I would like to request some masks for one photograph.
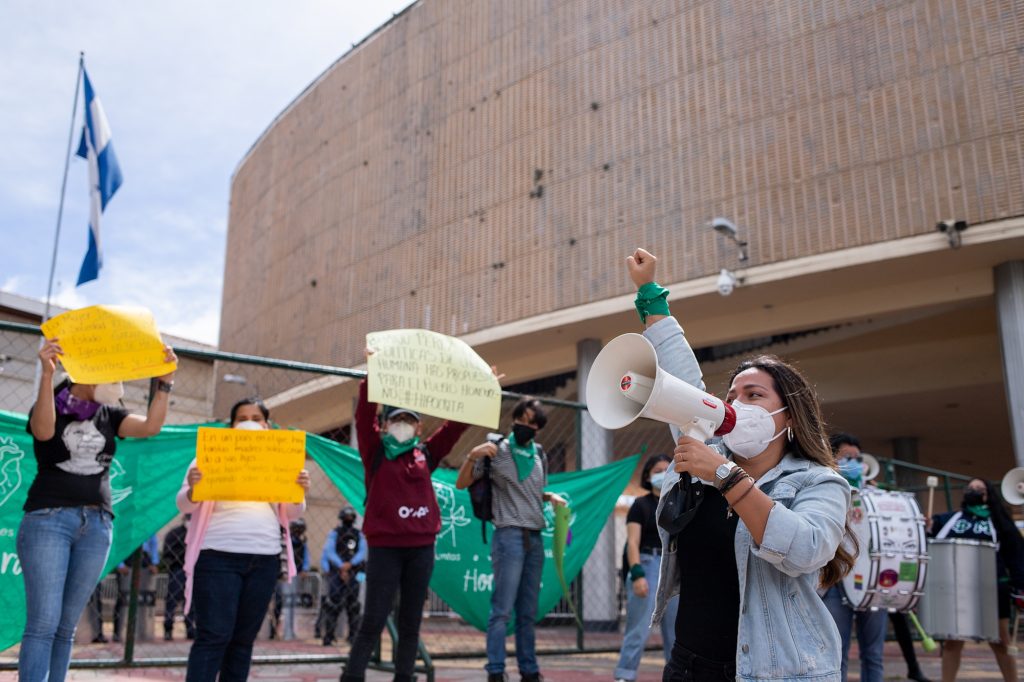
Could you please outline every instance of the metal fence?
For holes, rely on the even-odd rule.
[[[78,627],[72,665],[80,667],[183,666],[190,646],[186,623],[179,605],[173,614],[166,613],[173,581],[167,570],[181,561],[166,551],[168,533],[182,522],[175,518],[156,534],[160,552],[154,564],[141,551],[125,558],[125,567],[104,578]],[[242,397],[260,396],[271,406],[271,419],[284,427],[304,428],[302,416],[275,406],[313,386],[363,376],[360,371],[198,349],[178,347],[180,362],[167,423],[193,423],[227,419],[229,406]],[[338,510],[348,502],[311,459],[306,462],[313,481],[307,498],[306,539],[312,563],[292,591],[283,590],[270,604],[255,650],[254,663],[342,662],[348,650],[345,613],[338,618],[337,645],[323,646],[325,582],[318,566],[325,538],[337,524]],[[563,599],[537,626],[537,648],[539,655],[617,651],[621,641],[625,584],[609,566],[619,562],[625,540],[625,513],[633,498],[623,495],[595,553],[571,588],[575,602],[582,607],[583,627],[579,626]],[[582,421],[586,406],[568,399],[576,396],[575,375],[569,374],[521,386],[503,394],[501,426],[508,429],[513,405],[525,391],[543,401],[549,413],[548,424],[538,437],[548,453],[551,473],[581,469]],[[38,327],[0,321],[0,409],[26,413],[33,403],[39,334]],[[432,679],[431,658],[485,657],[485,635],[463,621],[439,596],[432,592],[424,605],[422,669]],[[645,421],[612,433],[611,450],[614,460],[640,452],[671,452],[672,444],[666,426]],[[890,482],[914,490],[922,486],[925,474],[939,475],[948,506],[955,475],[884,459],[884,472]],[[457,468],[473,445],[483,442],[488,430],[472,426],[440,466]],[[125,405],[144,413],[149,382],[126,384]],[[347,444],[350,437],[350,425],[339,422],[321,434]],[[393,638],[383,637],[377,667],[387,670]],[[12,668],[18,654],[16,647],[0,653],[0,668]],[[659,633],[653,632],[648,646],[660,647]],[[438,421],[427,417],[424,430],[429,431]],[[628,491],[639,493],[636,473]]]

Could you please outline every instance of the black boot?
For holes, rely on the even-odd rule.
[[[400,674],[396,673],[393,678],[393,682],[416,682],[416,676],[413,674]]]
[[[350,674],[345,671],[343,671],[340,677],[340,682],[365,682],[365,676],[357,676],[353,674]]]
[[[488,682],[508,682],[508,677],[506,673],[502,672],[503,673],[488,673]]]
[[[539,671],[538,672],[529,674],[525,674],[521,675],[521,682],[544,682],[544,678]]]

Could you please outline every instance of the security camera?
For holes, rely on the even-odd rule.
[[[729,296],[733,291],[735,287],[740,285],[740,281],[735,274],[728,270],[723,268],[720,272],[716,282],[716,286],[719,294],[723,296]]]
[[[945,233],[948,239],[951,248],[956,249],[960,247],[962,242],[961,233],[969,227],[965,220],[941,220],[936,225],[936,230]]]

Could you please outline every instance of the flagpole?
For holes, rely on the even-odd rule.
[[[44,313],[41,322],[48,321],[50,314],[51,299],[62,219],[66,187],[74,133],[78,99],[82,73],[84,68],[84,50],[80,55],[76,81],[71,120],[69,131],[67,149],[60,196],[54,243]]]

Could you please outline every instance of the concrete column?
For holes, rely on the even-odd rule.
[[[1016,466],[1024,466],[1024,261],[1014,261],[1001,264],[995,268],[995,289],[998,323],[1002,354],[1005,386]]]
[[[910,436],[892,438],[893,459],[914,464],[919,464],[918,443],[918,438]],[[894,479],[892,482],[898,487],[907,484],[913,473],[903,469],[904,478],[909,479],[900,481],[900,467],[894,467]],[[884,480],[886,476],[882,475],[878,480]]]
[[[586,629],[603,630],[617,628],[618,623],[617,596],[618,582],[615,565],[616,553],[613,518],[609,517],[583,570],[583,616]],[[613,440],[611,432],[597,425],[587,411],[581,417],[580,455],[583,468],[597,467],[611,462],[613,454]],[[602,346],[599,339],[584,339],[577,344],[577,382],[580,400],[585,398],[587,381],[590,370]]]

